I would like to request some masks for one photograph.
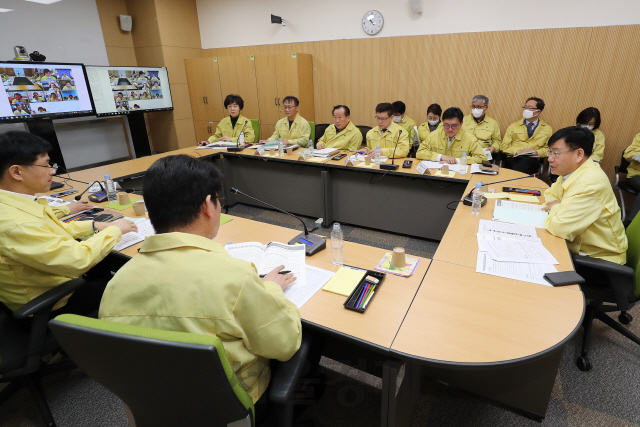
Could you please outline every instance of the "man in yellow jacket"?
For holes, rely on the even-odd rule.
[[[606,175],[597,163],[590,159],[594,143],[593,132],[578,126],[561,129],[549,139],[549,162],[552,173],[559,176],[556,182],[544,192],[545,202],[544,209],[548,211],[549,215],[545,222],[545,227],[551,234],[566,239],[570,253],[586,255],[625,265],[628,244],[618,204],[610,183]]]
[[[436,161],[443,163],[455,164],[460,163],[460,159],[465,152],[468,164],[479,163],[487,159],[487,157],[473,134],[462,129],[463,112],[458,108],[453,107],[446,109],[442,116],[442,127],[437,129],[429,134],[424,142],[421,143],[416,155],[417,159]]]
[[[311,128],[307,120],[298,114],[299,108],[299,99],[293,96],[288,96],[283,99],[283,106],[286,117],[279,120],[276,124],[274,133],[266,140],[259,141],[265,143],[269,141],[279,141],[281,138],[284,145],[297,145],[301,147],[308,147],[311,132]]]
[[[410,141],[418,141],[418,137],[415,133],[415,128],[417,128],[416,122],[406,114],[406,106],[404,102],[400,101],[396,101],[392,103],[393,109],[393,119],[395,123],[401,126],[407,130]]]
[[[488,151],[492,154],[500,151],[501,136],[500,132],[500,128],[496,120],[490,117],[486,113],[488,108],[489,98],[483,95],[476,95],[472,100],[471,106],[472,110],[470,115],[465,116],[462,125],[462,129],[474,135],[478,141],[482,149]]]
[[[635,136],[635,137],[630,146],[624,151],[623,156],[626,160],[630,162],[629,166],[627,168],[627,178],[626,182],[633,188],[640,192],[640,133]],[[640,197],[636,197],[632,206],[629,218],[631,222],[640,210]]]
[[[392,158],[401,158],[405,157],[409,154],[410,146],[407,130],[393,122],[393,107],[391,103],[381,103],[376,106],[375,112],[375,116],[378,126],[368,131],[366,135],[366,141],[367,147],[357,151],[365,153],[373,152],[379,145],[381,152],[381,156]]]
[[[297,306],[286,298],[283,291],[296,278],[291,274],[278,274],[285,266],[280,266],[261,278],[252,263],[231,257],[222,245],[214,240],[220,226],[221,205],[217,197],[222,194],[222,177],[214,165],[185,155],[177,155],[163,158],[155,162],[146,173],[143,192],[150,219],[157,234],[146,238],[138,254],[119,270],[107,286],[100,306],[99,317],[103,320],[152,328],[217,336],[222,340],[233,369],[243,387],[256,403],[264,392],[270,380],[269,358],[285,361],[292,357],[300,347],[302,332],[300,315]],[[185,188],[182,182],[188,182],[193,184]],[[175,205],[181,206],[180,210],[170,209]]]
[[[362,143],[362,134],[358,128],[350,121],[350,109],[345,105],[336,105],[333,109],[334,124],[327,127],[323,136],[318,140],[317,149],[329,148],[333,148],[341,150],[356,151]]]
[[[55,167],[50,166],[47,152],[51,149],[50,144],[37,136],[25,132],[11,131],[0,136],[0,300],[11,309],[15,310],[48,290],[74,278],[80,277],[105,257],[124,234],[137,229],[131,221],[121,220],[112,224],[87,221],[76,221],[66,224],[59,221],[56,215],[43,199],[36,199],[35,194],[49,191]],[[97,280],[81,288],[69,297],[62,300],[54,307],[54,314],[69,312],[86,315],[97,309],[106,281]],[[81,242],[74,240],[81,237],[91,237]]]
[[[548,141],[552,134],[552,128],[539,118],[545,106],[544,102],[541,98],[530,97],[523,107],[523,119],[513,123],[508,127],[501,145],[501,151],[507,155],[504,166],[508,168],[529,174],[537,172],[540,166],[539,159],[547,156],[548,145]]]
[[[231,94],[226,97],[224,101],[224,106],[229,113],[229,116],[222,119],[216,127],[216,132],[206,141],[201,142],[201,145],[220,141],[229,142],[238,142],[239,135],[242,131],[244,134],[245,143],[253,143],[256,139],[251,121],[240,113],[244,106],[244,101],[240,96]]]

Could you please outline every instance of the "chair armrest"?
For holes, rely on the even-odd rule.
[[[303,372],[308,363],[307,360],[311,346],[311,336],[307,336],[303,335],[300,347],[293,357],[287,361],[280,364],[272,379],[269,396],[269,400],[273,402],[283,404],[289,402],[297,385],[299,377]]]
[[[592,257],[572,254],[574,265],[576,265],[601,271],[606,273],[609,275],[618,275],[627,276],[633,278],[635,274],[633,269],[627,266]]]
[[[42,311],[46,310],[50,311],[57,302],[64,297],[72,293],[86,284],[86,280],[81,278],[77,278],[64,283],[53,288],[35,298],[12,313],[14,318],[20,320]]]

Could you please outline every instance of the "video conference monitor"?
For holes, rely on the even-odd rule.
[[[87,73],[97,116],[105,116],[129,114],[135,112],[146,112],[172,110],[173,107],[169,85],[167,69],[163,67],[127,67],[105,66],[86,66]]]
[[[46,63],[38,62],[15,61],[17,62],[0,62],[0,77],[2,81],[0,96],[0,124],[40,119],[67,118],[95,114],[94,108],[88,87],[86,73],[83,64]]]

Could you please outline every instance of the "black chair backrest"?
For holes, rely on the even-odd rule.
[[[249,413],[235,395],[226,375],[214,346],[181,343],[133,336],[97,330],[54,320],[48,323],[56,338],[72,360],[86,373],[115,394],[128,405],[135,419],[136,427],[164,427],[187,426],[193,427],[226,426],[230,423],[247,418]]]
[[[357,127],[360,131],[362,134],[362,144],[365,145],[366,145],[366,135],[368,131],[372,129],[372,127],[368,126],[358,125]]]
[[[627,161],[624,157],[624,150],[623,153],[621,157],[621,160],[619,168],[619,172],[622,173],[627,174],[628,172],[628,170],[627,170],[630,163],[631,162]]]
[[[324,124],[316,124],[315,133],[315,142],[319,141],[319,139],[323,136],[325,132],[327,127],[331,125],[331,124],[326,123]]]

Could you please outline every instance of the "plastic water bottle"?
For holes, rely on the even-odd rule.
[[[341,229],[340,224],[336,222],[333,226],[333,229],[331,233],[332,264],[337,265],[342,265],[344,261],[344,252],[343,245],[344,247],[343,233]]]
[[[461,159],[460,157],[459,171],[460,175],[464,175],[466,174],[467,164],[467,153],[463,153]]]
[[[381,164],[381,153],[380,146],[376,146],[375,152],[374,155],[374,164],[379,165]]]
[[[313,158],[314,156],[314,147],[313,140],[309,138],[308,153],[309,158]]]
[[[118,199],[115,187],[115,185],[109,174],[105,175],[104,174],[105,182],[105,186],[107,193],[108,201],[111,202],[117,202]]]
[[[241,132],[239,135],[238,140],[238,144],[240,145],[244,145],[245,143],[245,136],[244,132]]]
[[[473,189],[472,196],[472,206],[471,213],[476,215],[480,214],[481,210],[482,194],[482,185],[481,183],[477,183],[475,188]]]
[[[280,138],[278,144],[279,157],[284,157],[284,145],[282,141],[282,138]]]

